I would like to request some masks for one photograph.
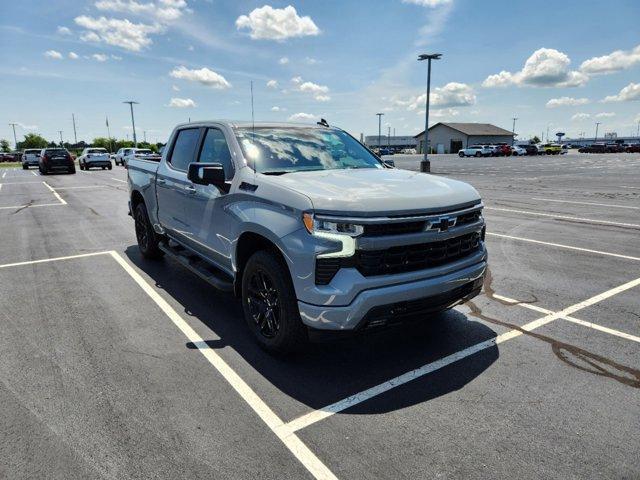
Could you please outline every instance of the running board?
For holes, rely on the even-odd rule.
[[[180,245],[170,242],[174,244],[159,243],[159,248],[167,255],[175,260],[207,282],[219,290],[224,291],[233,291],[233,281],[229,276],[197,255]]]

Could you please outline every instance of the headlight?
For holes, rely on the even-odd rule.
[[[318,254],[316,258],[326,258],[349,257],[355,255],[356,245],[355,238],[363,233],[363,226],[354,224],[328,221],[315,219],[312,213],[303,213],[303,222],[308,232],[317,237],[341,243],[341,250],[333,252]]]

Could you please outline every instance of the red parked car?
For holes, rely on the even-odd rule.
[[[631,144],[626,147],[626,152],[631,153],[640,153],[640,144]]]
[[[506,144],[507,143],[502,143],[496,145],[497,156],[510,156],[512,155],[512,151],[511,146]]]

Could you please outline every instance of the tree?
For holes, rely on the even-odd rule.
[[[1,139],[3,140],[0,140],[0,149],[2,152],[7,153],[11,151],[9,142],[5,139]]]
[[[29,133],[24,136],[24,141],[18,142],[17,149],[22,150],[28,148],[45,148],[50,144],[47,140],[38,134],[33,133]]]
[[[540,141],[539,137],[535,136],[531,139],[531,143],[533,144],[537,144],[541,142]]]
[[[129,140],[116,140],[114,148],[117,150],[121,148],[130,148],[134,147],[134,142]]]
[[[114,138],[100,137],[96,137],[98,138],[94,138],[92,142],[92,146],[98,148],[104,148],[108,150],[109,152],[117,144],[116,140]]]

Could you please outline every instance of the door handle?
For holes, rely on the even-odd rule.
[[[191,185],[188,185],[184,187],[184,188],[186,192],[191,194],[196,193],[196,189],[195,187]]]
[[[156,183],[160,185],[164,185],[166,184],[166,180],[162,179],[157,179]]]

